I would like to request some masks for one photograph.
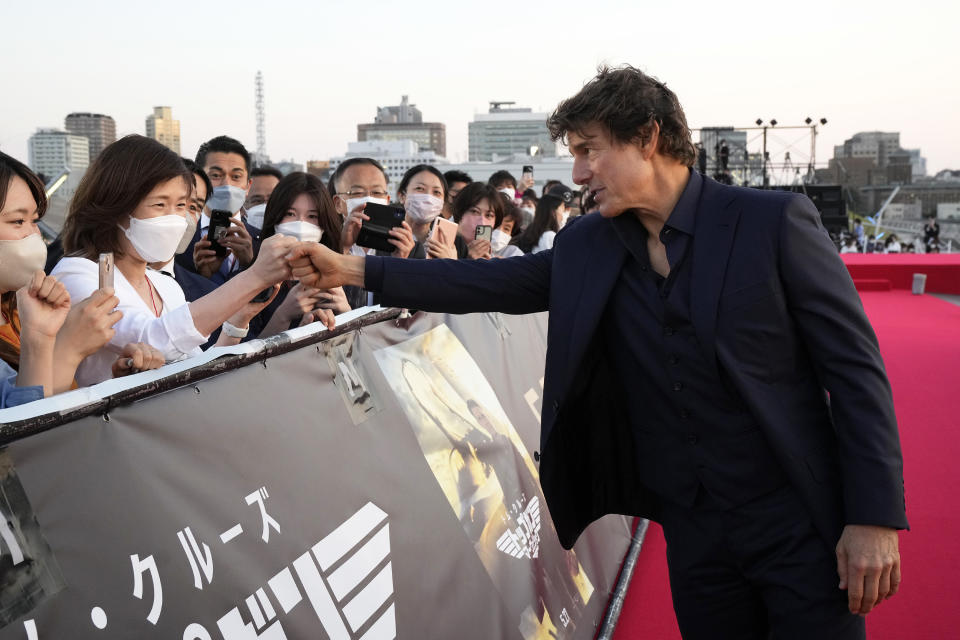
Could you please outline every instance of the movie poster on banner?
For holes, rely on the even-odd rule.
[[[595,590],[574,552],[562,549],[546,509],[535,465],[491,387],[473,358],[446,325],[440,325],[424,334],[375,352],[376,359],[412,426],[424,456],[453,511],[500,594],[505,607],[525,640],[572,637]]]

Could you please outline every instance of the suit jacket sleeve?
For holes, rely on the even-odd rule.
[[[867,318],[851,278],[823,226],[815,206],[806,197],[795,197],[788,202],[782,217],[780,232],[780,269],[788,307],[822,384],[830,395],[830,408],[838,441],[843,486],[846,524],[864,524],[906,528],[902,457],[891,391],[875,334]]]
[[[496,311],[513,314],[533,313],[546,310],[548,305],[552,260],[552,250],[538,254],[506,259],[476,260],[415,260],[368,256],[366,260],[365,288],[382,294],[382,304],[434,312],[465,313]]]

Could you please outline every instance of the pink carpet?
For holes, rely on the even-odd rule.
[[[960,559],[960,428],[960,307],[931,296],[913,296],[905,291],[861,292],[861,298],[878,336],[893,390],[904,455],[907,511],[912,530],[900,533],[903,582],[900,593],[870,614],[866,623],[870,640],[928,640],[960,637],[960,610],[954,598]],[[659,526],[650,526],[623,609],[614,639],[674,640],[680,638],[670,599],[663,537]]]

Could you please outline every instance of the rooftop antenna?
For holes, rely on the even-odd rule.
[[[265,161],[266,157],[265,125],[264,110],[264,100],[263,79],[262,72],[258,71],[256,75],[255,84],[256,110],[256,140],[257,144],[256,159],[256,165],[259,166]]]

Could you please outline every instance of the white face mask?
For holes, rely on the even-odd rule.
[[[516,191],[512,188],[506,187],[498,190],[498,191],[507,195],[513,201],[516,197]]]
[[[360,198],[352,198],[346,200],[347,211],[346,215],[348,215],[354,211],[359,206],[368,202],[384,205],[389,204],[389,200],[367,196]]]
[[[146,263],[165,263],[171,260],[182,239],[188,223],[183,216],[173,214],[147,219],[129,218],[129,228],[123,230],[134,249]]]
[[[246,222],[250,225],[262,230],[265,213],[266,203],[263,203],[246,209]]]
[[[406,195],[405,202],[405,208],[406,212],[415,223],[426,223],[431,222],[439,216],[443,208],[443,200],[427,193],[411,193]]]
[[[0,292],[15,291],[27,285],[36,271],[44,268],[47,256],[47,248],[38,232],[18,240],[0,240]]]
[[[522,207],[521,209],[532,217],[535,213],[535,208],[533,207]]]
[[[246,199],[246,191],[238,187],[231,185],[221,185],[214,188],[211,196],[206,205],[210,211],[220,210],[221,211],[228,211],[232,215],[240,211]]]
[[[175,253],[179,255],[185,252],[193,238],[198,223],[196,218],[189,213],[186,216],[187,227],[176,249]]]
[[[508,245],[511,239],[510,234],[506,233],[499,229],[495,229],[492,233],[491,240],[491,247],[493,251],[500,251]]]
[[[276,225],[275,230],[277,234],[295,238],[302,242],[319,242],[322,236],[323,231],[316,225],[309,222],[299,220]]]

